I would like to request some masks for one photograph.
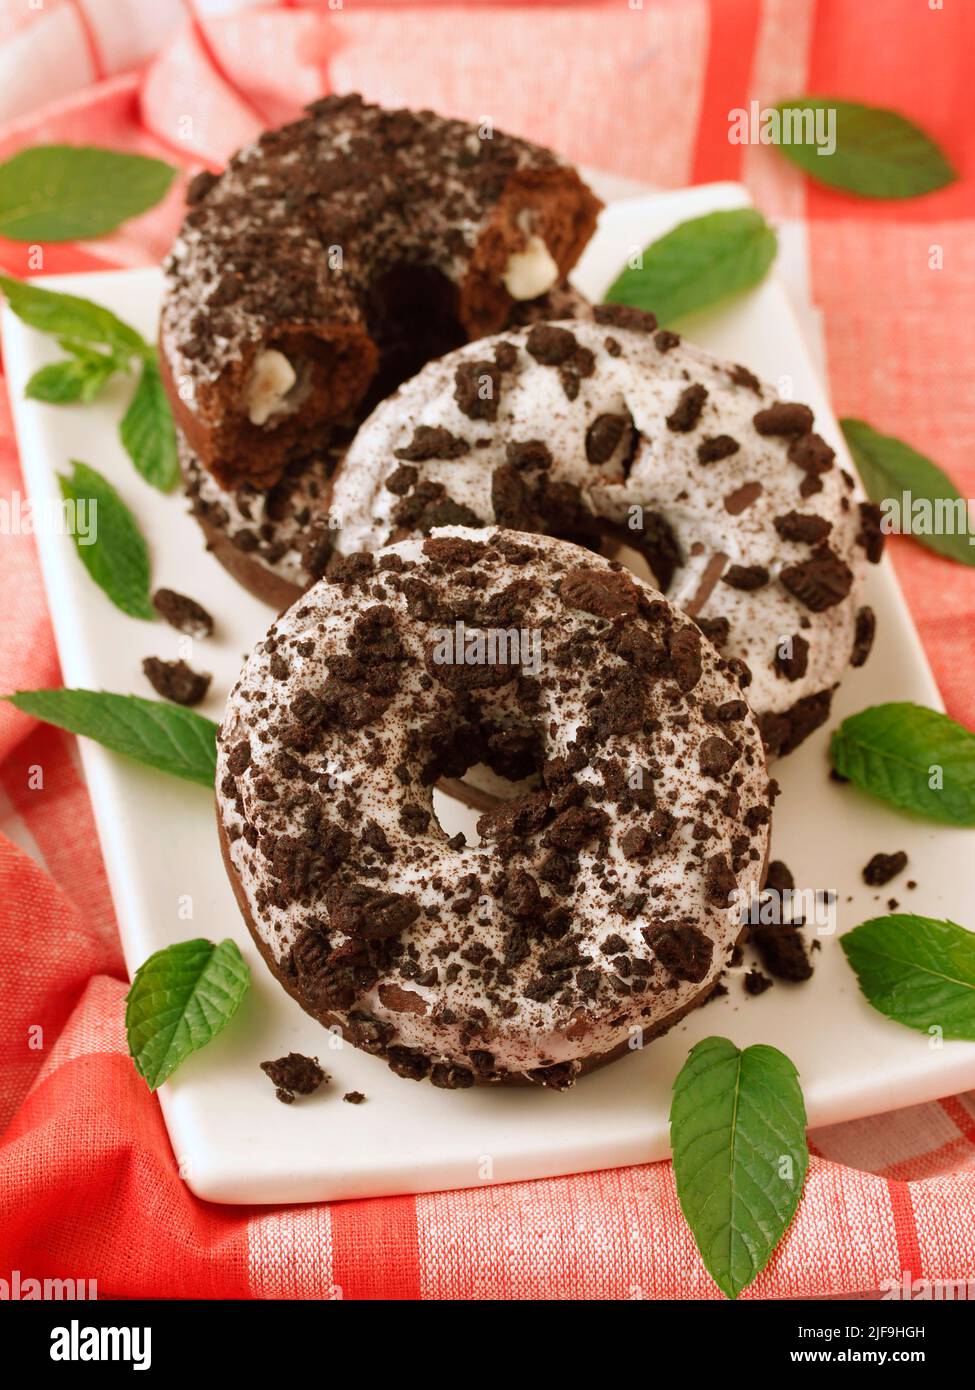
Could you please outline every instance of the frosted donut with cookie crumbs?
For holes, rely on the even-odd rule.
[[[644,564],[666,596],[691,616],[724,656],[739,662],[771,756],[788,753],[827,718],[834,689],[848,664],[863,664],[873,639],[874,614],[859,601],[866,563],[881,558],[879,515],[818,433],[809,407],[781,400],[744,367],[722,361],[657,328],[652,316],[621,306],[600,306],[592,322],[540,323],[462,347],[429,365],[373,412],[361,428],[334,478],[330,508],[338,555],[368,551],[444,524],[503,526],[558,536]]]
[[[312,104],[300,119],[267,132],[235,154],[221,174],[200,173],[188,185],[188,211],[166,265],[166,289],[160,324],[160,366],[174,416],[193,453],[225,488],[274,486],[289,462],[320,447],[325,431],[352,419],[369,391],[378,398],[434,355],[504,326],[514,305],[546,294],[569,272],[590,238],[601,205],[573,168],[550,151],[491,127],[442,117],[431,111],[385,110],[354,94],[330,95]]]
[[[342,561],[277,620],[251,655],[231,695],[218,740],[217,814],[225,862],[241,909],[267,965],[305,1010],[405,1076],[448,1088],[509,1081],[565,1088],[582,1072],[662,1033],[709,995],[742,932],[742,908],[760,891],[767,857],[772,795],[759,728],[741,693],[738,674],[680,611],[620,566],[555,538],[451,527]],[[477,845],[446,836],[433,811],[432,786],[480,761],[511,781],[534,778],[534,788],[480,817]]]

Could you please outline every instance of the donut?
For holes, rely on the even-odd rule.
[[[329,96],[311,105],[302,119],[262,135],[233,157],[222,175],[199,174],[188,187],[189,209],[168,261],[160,328],[161,369],[174,414],[193,454],[229,489],[246,482],[265,488],[275,484],[289,460],[316,449],[324,427],[348,419],[373,385],[404,379],[435,354],[502,328],[514,302],[536,298],[563,278],[589,240],[601,204],[572,167],[537,145],[491,129],[421,111],[387,110],[352,96]]]
[[[224,488],[193,452],[181,431],[177,430],[177,443],[185,494],[204,535],[207,547],[245,589],[280,612],[321,576],[333,546],[328,506],[331,477],[355,430],[337,426],[328,431],[327,441],[305,456],[291,459],[273,487],[262,489],[245,482],[234,488]],[[582,294],[563,281],[552,290],[536,299],[513,305],[508,324],[519,326],[554,318],[592,317],[592,306]],[[355,414],[354,426],[367,417],[370,392]]]
[[[741,694],[738,674],[678,609],[618,564],[554,538],[489,529],[448,528],[346,559],[275,621],[249,658],[228,702],[218,739],[217,814],[224,859],[242,913],[271,972],[307,1012],[407,1077],[450,1088],[505,1081],[566,1087],[584,1070],[619,1056],[663,1032],[709,995],[742,933],[742,903],[750,903],[763,884],[773,794],[758,725]],[[477,845],[442,831],[433,808],[433,783],[485,757],[510,780],[532,773],[534,789],[499,804],[479,819]]]
[[[465,346],[431,363],[375,410],[358,432],[333,479],[330,508],[336,557],[374,550],[442,524],[487,525],[551,534],[628,559],[694,620],[725,657],[739,663],[771,756],[789,753],[828,717],[832,694],[847,664],[865,661],[874,620],[859,598],[867,562],[881,558],[880,515],[817,432],[808,406],[782,400],[741,366],[726,363],[656,327],[652,316],[618,306],[600,306],[592,322],[537,323]]]
[[[235,489],[224,489],[193,453],[181,433],[177,432],[177,446],[186,498],[206,540],[207,548],[244,588],[279,611],[289,605],[323,574],[335,541],[329,529],[328,504],[330,481],[343,446],[338,442],[290,462],[272,488],[261,490],[245,482]]]

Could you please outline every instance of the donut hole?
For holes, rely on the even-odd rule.
[[[378,277],[371,286],[366,306],[366,325],[379,355],[379,365],[361,408],[367,413],[406,380],[417,374],[428,361],[455,349],[467,341],[467,335],[459,319],[457,288],[438,270],[430,266],[403,262],[396,265]]]
[[[545,744],[543,732],[529,723],[518,722],[509,717],[498,719],[472,717],[468,711],[463,727],[453,739],[434,793],[434,809],[442,829],[449,837],[463,829],[469,845],[475,846],[480,843],[475,827],[477,814],[524,795],[540,786]]]

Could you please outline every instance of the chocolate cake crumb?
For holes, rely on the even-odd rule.
[[[764,974],[755,966],[745,974],[743,982],[746,993],[751,996],[756,996],[760,995],[773,986],[773,980],[768,976]]]
[[[905,851],[899,851],[889,854],[879,852],[874,854],[862,871],[862,876],[865,883],[871,887],[883,886],[905,869],[908,861],[908,857]]]
[[[264,1061],[259,1066],[276,1087],[275,1094],[282,1103],[291,1104],[296,1095],[309,1095],[331,1079],[320,1066],[317,1058],[311,1058],[295,1052],[291,1052],[280,1059]]]
[[[172,662],[155,657],[146,657],[143,662],[143,672],[155,691],[163,698],[184,706],[192,706],[201,702],[207,694],[212,678],[209,673],[197,673],[183,660]]]
[[[213,618],[205,608],[193,599],[168,588],[159,588],[152,596],[153,605],[162,618],[175,628],[196,639],[202,639],[212,635],[214,628]]]
[[[360,1105],[365,1099],[365,1094],[359,1091],[351,1091],[344,1094],[343,1099],[346,1102],[355,1105]]]

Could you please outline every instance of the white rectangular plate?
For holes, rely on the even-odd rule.
[[[588,1077],[565,1095],[531,1088],[444,1092],[396,1078],[382,1062],[348,1047],[329,1048],[328,1035],[277,987],[249,941],[224,873],[214,827],[212,797],[203,789],[138,766],[82,739],[82,753],[130,972],[153,951],[187,937],[236,938],[253,970],[253,988],[233,1024],[205,1050],[191,1056],[159,1094],[180,1170],[197,1196],[220,1202],[297,1202],[474,1186],[642,1162],[667,1156],[670,1087],[692,1044],[710,1034],[779,1046],[799,1067],[811,1126],[828,1124],[975,1087],[975,1044],[933,1041],[886,1020],[864,1003],[835,935],[822,935],[813,981],[798,987],[780,983],[759,998],[746,997],[740,971],[727,977],[729,991],[644,1050]],[[117,424],[129,387],[120,382],[95,406],[54,407],[23,400],[24,384],[34,369],[58,356],[56,345],[4,313],[4,348],[27,487],[35,503],[58,498],[56,473],[76,457],[105,472],[132,508],[151,544],[154,584],[173,587],[200,600],[217,618],[218,634],[197,646],[190,663],[215,675],[203,712],[218,720],[243,656],[262,635],[274,615],[241,590],[206,551],[180,496],[163,498],[138,478],[118,443]],[[799,885],[837,891],[839,932],[880,913],[891,892],[910,910],[966,923],[975,897],[975,846],[971,832],[942,828],[895,812],[827,779],[825,728],[774,770],[784,789],[775,818],[773,854],[789,863]],[[38,539],[66,684],[150,695],[140,671],[143,656],[175,657],[182,638],[168,626],[127,619],[92,584],[66,536],[42,532]],[[842,439],[782,288],[772,276],[759,290],[688,325],[696,342],[747,366],[815,409],[818,429],[842,452]],[[876,649],[866,668],[849,674],[836,700],[834,721],[870,703],[902,698],[941,708],[939,696],[891,570],[885,562],[871,577],[869,597],[880,623]],[[598,298],[629,254],[687,217],[747,201],[737,185],[715,185],[610,205],[574,277],[583,290]],[[106,304],[152,339],[159,305],[160,274],[149,270],[51,278],[47,283]],[[278,1103],[258,1063],[293,1050],[318,1056],[335,1078],[329,1087],[287,1109]],[[864,888],[859,872],[874,851],[907,850],[909,871],[880,893]],[[342,1094],[356,1088],[368,1097],[359,1107],[342,1103]]]

